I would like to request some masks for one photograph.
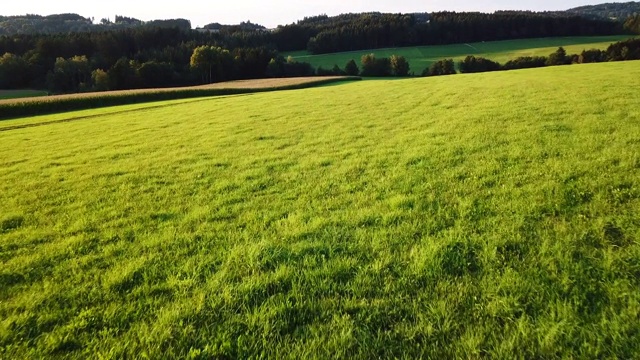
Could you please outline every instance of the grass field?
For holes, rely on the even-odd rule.
[[[90,119],[85,112],[3,122],[2,126],[37,121],[43,126],[0,131],[0,358],[356,358],[640,358],[640,94],[640,62],[621,62],[517,71],[391,81],[365,81],[321,88],[99,109]]]
[[[411,67],[411,71],[418,75],[426,68],[430,66],[433,62],[447,58],[452,58],[457,61],[462,59],[468,55],[472,55],[484,57],[503,63],[521,56],[547,56],[563,45],[568,54],[577,54],[589,49],[605,49],[612,43],[628,39],[628,35],[621,36],[578,37],[529,39],[450,45],[381,49],[318,55],[310,55],[305,52],[297,52],[289,54],[299,61],[309,62],[316,67],[321,66],[326,69],[330,69],[336,64],[343,68],[348,61],[354,59],[360,66],[360,59],[362,55],[373,53],[378,57],[389,57],[393,55],[401,55],[407,58]]]
[[[46,91],[36,90],[0,90],[0,100],[13,99],[25,98],[32,97],[38,97],[45,96],[48,94]]]

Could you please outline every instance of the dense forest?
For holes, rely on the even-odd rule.
[[[288,50],[297,50],[301,48],[302,43],[306,41],[308,51],[314,54],[359,50],[374,48],[431,45],[544,37],[608,35],[621,33],[623,29],[622,24],[602,19],[589,19],[575,15],[565,15],[525,12],[508,12],[504,11],[491,14],[479,13],[464,13],[446,12],[432,13],[425,19],[412,14],[381,14],[375,13],[355,15],[351,14],[328,18],[315,18],[302,21],[295,25],[281,27],[275,35],[281,36],[290,32],[300,38],[286,37],[284,42],[276,37],[277,45]]]
[[[0,38],[0,73],[0,89],[21,88],[49,88],[51,92],[59,93],[95,90],[111,90],[135,88],[189,85],[201,83],[201,77],[191,60],[196,48],[203,46],[230,49],[232,64],[219,70],[220,74],[212,77],[211,81],[265,77],[267,67],[270,61],[279,56],[273,47],[261,46],[265,41],[252,39],[260,38],[260,34],[237,32],[232,34],[220,33],[201,33],[190,30],[186,31],[176,27],[138,27],[134,28],[99,32],[46,35],[19,35]]]
[[[42,33],[31,33],[32,25],[24,25],[22,33],[14,31],[12,36],[0,35],[0,89],[33,88],[47,88],[53,93],[190,85],[235,79],[343,73],[341,69],[314,69],[309,65],[282,58],[278,52],[309,49],[312,53],[321,53],[389,47],[459,43],[538,37],[607,35],[640,30],[638,18],[630,18],[627,29],[619,22],[562,14],[522,12],[498,12],[493,14],[440,12],[429,14],[384,14],[378,13],[346,14],[334,17],[320,16],[306,18],[296,23],[271,30],[250,22],[233,25],[210,24],[204,29],[192,30],[189,21],[181,19],[146,22],[123,16],[116,16],[114,20],[102,19],[99,24],[92,24],[93,20],[70,14],[44,17],[32,15],[23,18],[41,22]],[[66,26],[77,31],[57,32],[56,27]],[[391,71],[403,73],[402,64],[395,64],[400,67]],[[7,23],[10,18],[0,18],[0,24]],[[84,27],[92,27],[90,31],[79,31]]]

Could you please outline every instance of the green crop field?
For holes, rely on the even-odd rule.
[[[456,60],[461,60],[468,55],[485,57],[503,63],[521,56],[547,56],[561,46],[565,48],[568,54],[580,54],[583,50],[594,49],[605,49],[612,43],[628,39],[629,35],[620,36],[576,37],[529,39],[448,45],[382,49],[348,52],[319,55],[310,55],[305,52],[296,52],[288,54],[298,61],[308,62],[315,66],[321,66],[326,69],[331,69],[335,64],[343,68],[348,61],[354,59],[359,65],[362,55],[373,53],[378,57],[389,57],[393,55],[400,55],[406,57],[410,64],[412,72],[418,75],[434,62],[447,58],[452,58]]]
[[[11,99],[15,99],[31,97],[38,97],[45,96],[48,94],[46,91],[36,90],[0,90],[0,100]]]
[[[4,121],[0,138],[0,358],[152,358],[356,358],[640,358],[640,61],[391,81],[365,81],[300,90],[146,104]],[[27,123],[33,127],[10,127]]]

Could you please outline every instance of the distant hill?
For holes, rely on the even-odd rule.
[[[218,23],[212,23],[204,26],[203,29],[221,31],[225,30],[232,31],[263,31],[268,29],[260,24],[255,24],[248,21],[246,22],[242,22],[236,25],[226,25]]]
[[[139,19],[116,15],[114,20],[88,18],[75,14],[63,14],[44,16],[27,14],[22,16],[0,16],[0,35],[33,34],[50,34],[106,31],[146,26],[157,27],[177,27],[183,30],[192,29],[190,21],[185,19],[155,20],[146,22]],[[351,28],[356,24],[371,28],[390,26],[413,27],[428,23],[437,13],[388,14],[375,12],[341,14],[337,16],[320,15],[307,17],[292,24],[277,26],[281,36],[286,38],[282,42],[290,44],[284,50],[301,49],[305,48],[309,39],[323,32],[331,32],[339,29],[348,30],[349,34],[353,32]],[[631,17],[640,15],[640,2],[628,2],[626,3],[604,3],[598,5],[578,7],[563,11],[536,13],[528,11],[499,11],[494,14],[504,17],[524,16],[528,18],[532,17],[563,18],[577,16],[596,21],[613,20],[623,23]],[[247,21],[234,25],[226,25],[215,22],[205,26],[199,31],[215,33],[222,32],[232,34],[238,32],[267,31],[264,26]],[[475,13],[465,13],[470,18],[479,16]],[[634,23],[626,28],[635,29],[638,27]],[[516,31],[510,28],[510,32]]]
[[[569,13],[591,18],[603,18],[615,20],[623,22],[630,17],[640,15],[640,2],[627,2],[625,3],[606,3],[589,6],[583,6],[570,9],[565,11]]]
[[[76,14],[62,14],[46,16],[34,15],[29,14],[22,16],[0,16],[0,35],[29,34],[41,33],[46,34],[90,31],[94,25],[92,19],[86,18]]]
[[[27,14],[22,16],[0,16],[0,35],[33,34],[48,34],[90,32],[146,26],[157,27],[178,27],[182,29],[191,29],[191,25],[190,21],[185,19],[155,20],[147,22],[132,18],[116,15],[114,23],[108,19],[102,19],[98,24],[94,24],[94,18],[86,18],[76,14],[60,14],[45,16]]]

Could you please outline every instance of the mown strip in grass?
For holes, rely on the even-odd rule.
[[[313,78],[297,83],[288,83],[284,85],[279,85],[280,79],[274,79],[274,86],[246,87],[198,87],[163,89],[137,90],[58,96],[42,98],[33,98],[17,100],[10,100],[0,101],[0,120],[57,113],[70,111],[149,102],[191,98],[202,97],[232,95],[272,91],[300,89],[345,81],[352,81],[359,80],[359,77],[332,77],[328,78]]]

